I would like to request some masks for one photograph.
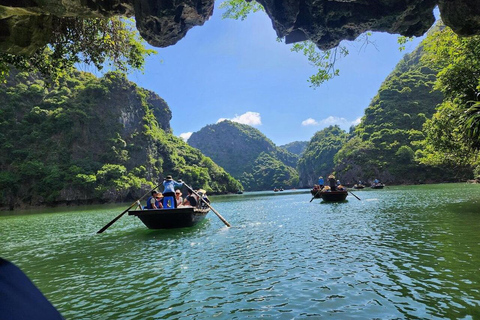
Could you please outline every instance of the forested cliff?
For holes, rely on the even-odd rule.
[[[445,89],[454,90],[454,84],[441,85],[437,75],[443,75],[450,62],[445,61],[441,63],[431,55],[438,56],[431,51],[432,44],[436,45],[446,32],[451,37],[457,37],[439,24],[413,53],[406,55],[382,84],[377,94],[366,109],[360,123],[351,133],[336,153],[329,152],[327,157],[325,149],[332,149],[331,137],[316,138],[322,131],[315,135],[299,162],[299,171],[301,182],[313,182],[320,175],[325,175],[324,167],[329,167],[343,183],[354,184],[359,180],[372,182],[376,177],[384,182],[392,184],[404,184],[463,181],[473,178],[473,170],[476,158],[474,149],[466,144],[467,138],[458,133],[462,125],[457,116],[457,110],[451,108],[451,103],[443,93]],[[456,75],[455,86],[460,87],[459,83],[466,82],[465,87],[473,88],[478,81],[474,73],[465,70],[460,77]],[[436,50],[451,52],[451,48],[444,45]],[[471,51],[475,42],[474,38],[467,40]],[[470,62],[466,69],[474,69],[475,63]],[[429,45],[429,51],[424,50],[425,43]],[[462,56],[460,50],[456,57]],[[333,166],[327,165],[333,161]]]
[[[165,101],[153,92],[140,88],[119,73],[108,73],[100,79],[87,73],[73,71],[61,79],[57,86],[47,89],[42,79],[30,74],[17,72],[12,70],[5,84],[0,84],[0,149],[0,207],[8,208],[65,203],[85,203],[132,200],[138,198],[159,183],[169,173],[177,179],[181,178],[194,187],[201,187],[211,192],[232,192],[242,188],[239,183],[211,160],[172,134],[170,128],[171,111]]]
[[[304,152],[298,162],[298,170],[300,178],[300,185],[303,187],[307,187],[312,186],[317,183],[319,175],[320,176],[326,177],[335,171],[334,158],[337,153],[347,141],[348,137],[347,133],[338,126],[331,126],[315,133],[315,134],[309,142]]]

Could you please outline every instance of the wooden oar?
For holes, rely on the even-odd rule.
[[[317,191],[310,201],[311,203],[313,200],[317,195],[319,191],[320,192],[321,189],[318,189]]]
[[[151,190],[145,194],[139,199],[137,200],[130,206],[124,211],[111,221],[101,229],[96,233],[98,234],[102,233],[112,225],[119,219],[135,205],[140,201],[146,196],[159,187],[159,185],[157,185]]]
[[[231,226],[217,211],[194,190],[184,182],[183,183],[184,185],[196,195],[199,199],[200,200],[204,202],[217,216],[227,227],[231,227]]]
[[[359,200],[361,200],[361,199],[350,191],[348,191],[349,193],[353,195],[353,196]]]

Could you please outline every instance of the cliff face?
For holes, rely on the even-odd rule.
[[[437,107],[444,99],[443,94],[434,88],[437,74],[441,69],[441,65],[426,64],[423,58],[425,54],[422,43],[415,51],[405,56],[381,85],[377,94],[366,109],[360,124],[356,127],[353,136],[335,156],[335,170],[340,180],[353,184],[360,180],[371,183],[376,178],[388,184],[407,184],[460,181],[472,176],[472,172],[468,165],[457,164],[427,165],[419,161],[426,154],[430,148],[427,137],[428,129],[424,127],[425,122],[433,117]],[[445,135],[449,132],[443,127]]]
[[[242,186],[217,165],[180,139],[172,135],[169,122],[172,116],[167,103],[153,92],[140,88],[120,74],[110,73],[99,79],[88,73],[73,72],[61,80],[59,86],[46,89],[42,79],[34,75],[12,71],[5,84],[0,84],[0,196],[0,209],[44,205],[122,201],[136,200],[170,173],[177,179],[183,178],[189,185],[212,192],[236,192]]]
[[[480,34],[480,2],[475,0],[280,0],[258,0],[265,8],[279,37],[286,37],[287,43],[310,39],[321,49],[327,49],[337,45],[343,39],[352,40],[365,31],[379,31],[410,36],[419,36],[424,34],[434,23],[433,8],[439,7],[443,21],[460,35]],[[142,37],[153,46],[162,47],[172,45],[185,36],[187,31],[194,26],[203,25],[213,13],[214,0],[105,0],[101,1],[65,0],[2,0],[0,4],[0,51],[18,54],[29,54],[47,43],[51,37],[53,18],[72,17],[80,17],[85,18],[119,16],[135,17],[137,27]]]

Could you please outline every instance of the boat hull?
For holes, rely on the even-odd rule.
[[[320,198],[324,201],[329,202],[338,202],[345,201],[347,196],[348,196],[348,191],[336,191],[320,192],[316,192],[318,191],[312,189],[311,192],[315,199],[316,198]]]
[[[145,225],[148,229],[169,229],[190,227],[194,226],[203,220],[208,213],[210,209],[201,209],[190,207],[185,208],[165,209],[139,210],[130,210],[127,214],[138,217]]]
[[[332,191],[328,192],[321,192],[320,195],[323,201],[330,202],[338,202],[345,201],[348,194],[348,192],[346,191]]]

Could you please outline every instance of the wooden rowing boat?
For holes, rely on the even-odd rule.
[[[317,193],[318,189],[312,189],[311,191],[312,195],[316,198],[321,198],[323,201],[328,202],[340,202],[345,200],[348,195],[348,191],[344,190],[330,191],[322,192],[318,192]]]
[[[149,229],[167,229],[191,227],[197,224],[203,220],[210,210],[210,208],[202,209],[191,207],[179,207],[181,208],[165,209],[135,210],[128,211],[129,215],[137,216]]]
[[[338,202],[345,201],[348,194],[348,192],[346,191],[329,191],[327,192],[320,192],[320,195],[323,200],[323,201],[330,202]]]

